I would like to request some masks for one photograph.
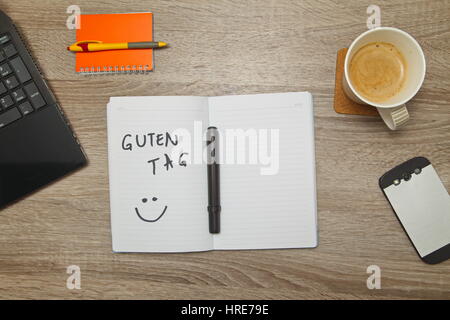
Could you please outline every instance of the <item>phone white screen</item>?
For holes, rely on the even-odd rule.
[[[431,164],[422,169],[421,173],[412,175],[410,180],[406,181],[402,179],[399,185],[392,184],[384,189],[385,193],[403,226],[414,245],[420,256],[423,257],[445,246],[450,243],[450,197],[436,172]]]

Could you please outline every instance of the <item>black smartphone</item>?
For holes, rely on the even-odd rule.
[[[405,162],[385,173],[379,180],[379,184],[402,226],[420,257],[425,263],[434,264],[447,260],[450,256],[450,196],[429,160],[424,157],[416,157]]]

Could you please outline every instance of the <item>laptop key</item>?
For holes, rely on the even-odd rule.
[[[4,81],[7,88],[11,90],[12,89],[18,86],[19,84],[17,78],[14,76],[12,76],[8,78]]]
[[[15,121],[21,118],[22,117],[18,109],[17,108],[13,108],[1,114],[0,115],[0,128],[2,128]]]
[[[23,90],[22,89],[18,89],[14,91],[11,94],[15,101],[18,102],[19,102],[26,98],[26,96]]]
[[[40,93],[38,89],[34,83],[27,84],[24,88],[31,102],[35,109],[38,109],[46,104]]]
[[[10,39],[9,35],[7,34],[3,34],[5,35],[0,36],[0,44],[3,44],[7,43]]]
[[[6,95],[0,99],[0,105],[4,108],[2,109],[6,109],[12,106],[14,103],[10,95]]]
[[[3,48],[3,50],[7,57],[11,57],[17,53],[17,51],[13,44],[11,43],[9,44]]]
[[[23,115],[26,115],[34,111],[33,107],[32,106],[29,101],[27,101],[19,105],[19,108]]]
[[[3,83],[0,82],[0,95],[6,92],[7,90]]]
[[[10,63],[14,72],[15,72],[21,83],[23,83],[31,79],[31,76],[23,62],[20,56],[19,56],[9,61],[11,62]]]
[[[0,74],[3,78],[4,77],[10,74],[12,71],[8,64],[7,63],[3,63],[5,64],[0,65]]]
[[[6,59],[6,56],[3,51],[0,51],[0,62]]]

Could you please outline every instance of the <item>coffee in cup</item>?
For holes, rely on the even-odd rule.
[[[356,91],[365,98],[370,101],[377,102],[383,102],[387,101],[400,92],[404,86],[407,74],[407,68],[406,61],[403,55],[394,44],[385,42],[373,42],[367,44],[360,48],[353,56],[350,62],[349,70],[350,79]]]

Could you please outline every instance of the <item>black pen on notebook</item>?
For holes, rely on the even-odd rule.
[[[208,187],[208,203],[209,225],[209,232],[215,234],[220,232],[220,214],[221,210],[220,201],[220,183],[219,156],[219,133],[216,127],[208,127],[207,132],[207,139],[206,143],[207,147],[207,165]]]

